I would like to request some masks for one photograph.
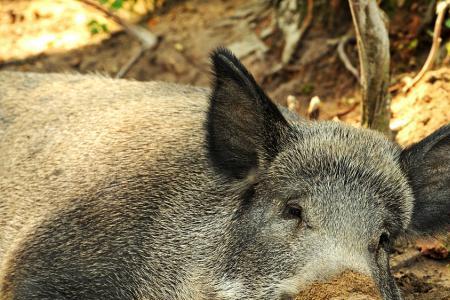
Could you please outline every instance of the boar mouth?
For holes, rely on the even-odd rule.
[[[278,299],[281,300],[294,300],[296,296],[294,295],[284,294]]]
[[[403,300],[399,289],[391,272],[389,262],[389,256],[387,252],[382,250],[376,252],[372,259],[370,263],[370,268],[372,277],[374,281],[383,300]]]

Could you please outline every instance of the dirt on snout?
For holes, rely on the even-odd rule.
[[[347,272],[334,279],[325,283],[317,283],[312,285],[297,296],[296,300],[370,300],[381,299],[375,286],[371,278],[351,272]],[[450,287],[436,283],[435,278],[440,278],[450,275],[448,271],[439,271],[434,269],[434,277],[430,275],[417,275],[413,272],[407,270],[396,273],[395,277],[398,285],[402,291],[405,300],[413,300],[417,299],[426,300],[446,300],[450,299]]]
[[[351,272],[345,272],[344,274],[328,282],[319,284],[314,284],[302,292],[297,296],[296,300],[345,300],[350,299],[354,300],[371,299],[377,299],[377,291],[370,278]]]
[[[422,255],[414,244],[408,243],[402,243],[396,249],[391,262],[393,274],[405,300],[450,300],[450,259],[435,260],[427,258]],[[296,300],[363,300],[381,299],[375,286],[371,278],[363,275],[351,272],[346,272],[332,280],[322,283],[316,283],[300,293]]]

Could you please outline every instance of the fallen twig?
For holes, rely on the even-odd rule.
[[[101,5],[90,0],[77,0],[84,4],[94,8],[100,11],[119,25],[130,35],[137,39],[140,43],[141,47],[138,53],[132,56],[129,60],[119,71],[116,75],[116,78],[120,78],[124,76],[138,60],[142,56],[145,51],[155,48],[157,46],[158,40],[157,36],[145,28],[141,26],[132,24],[121,18],[117,15],[112,12]]]
[[[445,18],[445,14],[447,9],[450,4],[450,0],[445,0],[447,1],[442,1],[437,4],[436,10],[437,16],[434,28],[433,37],[433,41],[431,49],[426,61],[423,66],[419,73],[408,83],[407,83],[403,89],[403,92],[407,92],[422,79],[426,72],[430,70],[434,62],[442,39],[441,38],[442,25]]]
[[[137,53],[131,57],[127,63],[121,67],[121,68],[117,73],[115,76],[115,78],[123,78],[128,72],[131,68],[139,59],[144,53],[145,51],[143,47],[140,47]]]
[[[345,67],[357,80],[360,85],[362,83],[361,82],[357,69],[353,66],[348,57],[345,51],[345,47],[347,43],[352,37],[351,31],[348,32],[348,33],[341,37],[338,43],[337,50],[338,56],[340,60],[341,60]]]

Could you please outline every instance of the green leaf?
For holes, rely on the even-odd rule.
[[[100,0],[98,1],[102,4],[105,4],[109,2],[109,0]]]
[[[94,26],[98,24],[97,20],[93,19],[90,21],[89,21],[87,25],[90,26],[88,27]]]
[[[447,56],[450,57],[450,42],[446,42],[448,43],[445,43],[445,47],[447,52]],[[450,242],[449,245],[450,247]]]
[[[445,22],[445,27],[450,28],[450,18],[447,18]]]
[[[109,31],[108,27],[106,23],[101,23],[94,19],[93,19],[87,23],[87,26],[91,33],[93,35],[101,33],[108,33]]]
[[[100,25],[103,32],[109,32],[109,30],[107,26],[107,24],[102,24]]]
[[[314,90],[314,85],[307,83],[306,83],[301,87],[300,92],[301,94],[308,95],[312,94]]]
[[[408,49],[412,50],[417,48],[419,42],[417,38],[415,39],[414,39],[411,41],[409,43],[407,47],[408,47]]]
[[[111,8],[115,10],[122,8],[123,4],[123,0],[116,0],[111,4]]]

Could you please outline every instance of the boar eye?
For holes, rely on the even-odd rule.
[[[284,212],[283,214],[285,219],[295,219],[302,220],[302,209],[298,204],[294,203],[287,203],[286,208],[285,206]]]

